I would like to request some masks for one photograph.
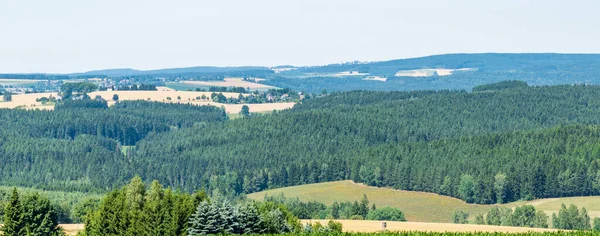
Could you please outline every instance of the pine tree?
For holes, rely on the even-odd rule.
[[[338,203],[336,202],[334,202],[332,206],[331,214],[334,219],[339,219],[340,217],[340,211],[339,207],[340,208]]]
[[[5,208],[4,217],[4,225],[1,229],[4,231],[4,235],[9,236],[16,236],[23,235],[25,227],[25,223],[23,219],[23,209],[21,203],[19,199],[19,195],[15,187],[14,188],[9,201]]]

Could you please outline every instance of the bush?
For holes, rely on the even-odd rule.
[[[368,220],[378,220],[399,221],[406,221],[405,217],[402,211],[396,208],[386,207],[378,209],[374,210],[371,210],[368,214],[366,218]]]
[[[364,220],[364,217],[360,215],[353,215],[348,219],[353,220]]]
[[[577,230],[590,230],[591,228],[589,215],[587,214],[587,210],[583,207],[580,212],[576,205],[572,204],[568,208],[563,204],[562,204],[558,214],[553,213],[552,217],[552,221],[554,228],[560,229]]]
[[[593,230],[596,231],[600,231],[600,218],[597,217],[593,219]]]
[[[337,232],[341,233],[343,228],[342,224],[341,223],[336,221],[330,220],[328,223],[327,227],[329,228],[331,232]]]
[[[481,214],[479,214],[475,216],[475,223],[479,225],[485,225],[485,223],[484,216]]]
[[[469,213],[466,212],[461,210],[459,210],[454,212],[452,218],[453,218],[453,222],[457,224],[467,224],[468,222]]]

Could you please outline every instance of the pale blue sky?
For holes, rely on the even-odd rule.
[[[565,52],[600,53],[600,0],[456,0],[452,1],[434,0],[405,1],[395,0],[295,0],[238,0],[234,1],[164,0],[0,0],[0,73],[33,72],[65,73],[110,68],[125,68],[148,69],[205,65],[225,66],[252,65],[272,66],[281,64],[312,65],[354,61],[375,61],[456,52]]]

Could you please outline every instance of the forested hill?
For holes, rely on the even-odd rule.
[[[226,195],[254,192],[270,188],[336,180],[350,179],[372,185],[439,193],[479,203],[505,202],[531,198],[600,194],[600,175],[597,158],[600,154],[600,86],[573,85],[529,87],[514,81],[484,87],[476,92],[452,91],[383,92],[361,91],[337,93],[304,101],[292,110],[228,121],[220,108],[140,102],[121,103],[109,109],[92,101],[76,101],[59,106],[52,112],[9,110],[0,110],[0,115],[11,124],[1,128],[0,153],[2,160],[0,184],[29,186],[52,189],[102,191],[121,185],[136,174],[147,180],[156,179],[176,189],[191,191],[203,188]]]
[[[460,197],[468,201],[486,203],[532,198],[596,194],[599,189],[592,189],[590,181],[596,177],[596,157],[593,153],[598,133],[596,125],[600,124],[600,86],[551,86],[547,87],[530,87],[471,93],[450,91],[402,93],[370,92],[361,91],[335,94],[303,103],[290,111],[272,115],[232,121],[201,128],[193,128],[152,136],[138,143],[135,155],[137,173],[146,173],[145,178],[162,180],[174,186],[190,190],[204,186],[227,193],[252,192],[270,188],[308,183],[347,179],[378,186],[390,186],[402,189],[434,192]],[[152,171],[147,171],[146,166],[152,164]],[[465,185],[465,193],[458,191]],[[495,189],[496,184],[503,187],[499,190]]]

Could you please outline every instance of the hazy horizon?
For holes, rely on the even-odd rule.
[[[0,73],[70,73],[104,69],[127,68],[143,70],[200,66],[265,66],[288,65],[303,66],[328,64],[353,61],[379,61],[453,53],[600,53],[600,32],[592,30],[600,18],[595,12],[600,3],[589,0],[571,1],[567,4],[558,0],[545,1],[537,0],[479,1],[473,0],[449,1],[433,0],[409,2],[384,0],[376,1],[309,1],[285,2],[272,0],[207,2],[184,0],[166,2],[155,0],[148,1],[134,0],[124,2],[115,0],[88,2],[73,0],[41,1],[0,1],[0,27],[4,37],[0,37]]]

